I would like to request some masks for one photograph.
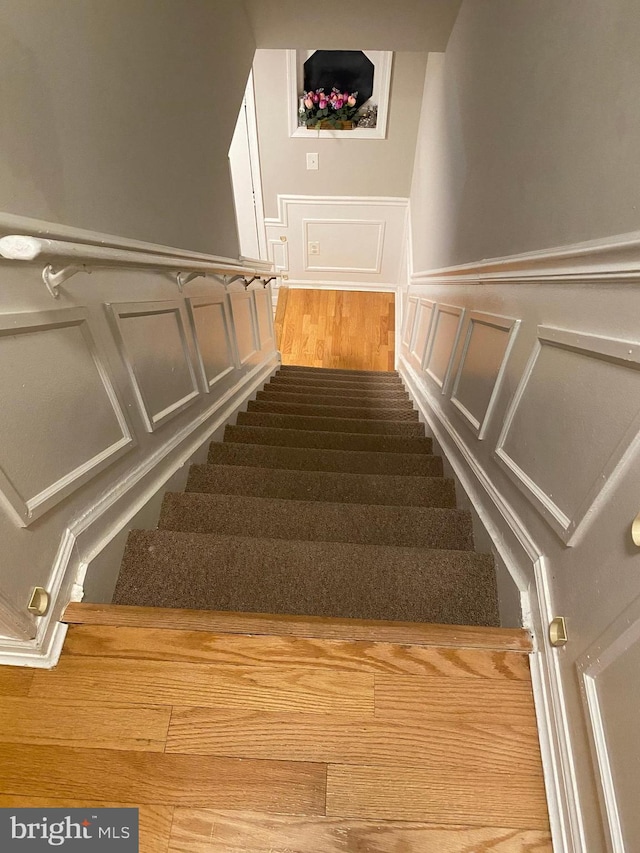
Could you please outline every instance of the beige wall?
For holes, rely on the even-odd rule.
[[[494,0],[490,2],[464,1],[443,57],[430,57],[412,198],[414,269],[421,270],[586,240],[636,230],[640,221],[637,192],[640,175],[640,111],[638,104],[640,17],[636,0]]]
[[[254,63],[254,76],[265,211],[267,217],[277,216],[277,194],[356,196],[409,196],[410,185],[426,60],[426,53],[402,52],[394,54],[387,138],[383,140],[347,139],[320,139],[312,134],[309,140],[289,137],[286,50],[257,50]],[[319,156],[319,171],[306,171],[306,152],[317,152]]]
[[[223,255],[237,255],[237,240],[228,168],[227,153],[254,50],[253,36],[242,3],[224,0],[3,0],[0,9],[0,180],[0,210],[144,240]]]

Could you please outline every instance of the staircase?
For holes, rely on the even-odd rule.
[[[499,625],[493,558],[474,552],[470,513],[456,508],[454,483],[443,477],[443,467],[397,374],[295,367],[282,367],[232,426],[226,426],[224,441],[211,443],[207,465],[192,465],[185,493],[166,493],[157,531],[135,530],[129,536],[113,601],[125,605],[487,626]]]

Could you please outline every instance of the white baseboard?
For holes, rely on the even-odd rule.
[[[489,537],[521,593],[523,626],[532,632],[534,639],[534,650],[530,657],[532,680],[553,842],[555,853],[588,853],[585,843],[565,702],[556,650],[549,645],[546,634],[552,611],[552,603],[548,595],[547,561],[522,521],[469,450],[461,435],[443,410],[440,403],[404,357],[400,355],[398,369],[413,401],[438,442],[472,503]]]
[[[39,621],[36,637],[31,640],[0,639],[0,664],[45,668],[52,668],[58,661],[67,627],[59,621],[68,603],[81,600],[83,579],[89,562],[119,534],[139,511],[218,429],[230,420],[233,415],[280,365],[277,355],[264,364],[260,364],[240,380],[219,399],[171,438],[124,479],[107,492],[64,532],[53,566],[49,588],[51,603],[48,613]]]

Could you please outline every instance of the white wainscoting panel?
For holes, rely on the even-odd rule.
[[[193,297],[186,300],[193,334],[196,344],[197,360],[205,389],[208,393],[213,386],[231,372],[235,366],[235,362],[231,331],[231,324],[224,292],[210,297]]]
[[[182,300],[168,300],[153,302],[108,304],[113,324],[114,336],[130,377],[143,421],[148,432],[152,432],[190,405],[200,394],[188,343]],[[162,341],[162,347],[157,346],[158,341]]]
[[[333,287],[344,285],[395,288],[400,280],[407,229],[408,199],[391,197],[289,196],[281,195],[278,199],[278,217],[265,219],[270,255],[278,272],[287,272],[289,286],[299,285]],[[319,254],[310,254],[309,243],[319,244]]]
[[[433,330],[430,343],[423,362],[425,370],[441,389],[442,393],[446,391],[456,349],[463,321],[464,311],[461,307],[438,304],[433,320]]]
[[[251,291],[234,291],[230,294],[237,349],[241,365],[245,364],[259,349],[256,324],[254,299]]]
[[[402,343],[404,346],[408,347],[411,341],[418,303],[418,299],[414,297],[409,297],[406,304],[404,324],[404,329],[402,339]]]
[[[303,238],[304,268],[305,272],[346,273],[381,274],[384,245],[385,222],[373,220],[304,219],[303,224]],[[310,254],[310,245],[315,242],[319,250],[318,254]]]
[[[539,510],[565,542],[569,541],[596,501],[605,484],[610,485],[616,468],[637,442],[640,431],[640,349],[636,344],[614,339],[540,326],[536,345],[507,415],[496,452],[507,473]],[[566,422],[567,409],[572,413],[571,425]]]
[[[432,327],[435,308],[435,303],[426,299],[420,299],[418,303],[412,336],[409,349],[411,354],[421,365],[423,360],[430,337]]]
[[[484,438],[497,400],[509,356],[520,324],[520,320],[472,311],[468,314],[468,319],[461,356],[451,394],[451,401],[480,440]]]
[[[21,526],[29,524],[122,455],[134,442],[106,363],[90,331],[87,314],[82,308],[0,315],[0,399],[6,402],[0,408],[0,492]]]
[[[617,853],[634,853],[640,838],[640,811],[638,807],[638,793],[637,772],[640,765],[640,678],[640,597],[626,609],[576,663],[587,713],[592,743],[598,766],[600,794],[612,852]]]
[[[259,339],[259,347],[261,350],[270,345],[273,349],[274,335],[272,300],[271,294],[268,288],[260,287],[252,291],[254,297]]]

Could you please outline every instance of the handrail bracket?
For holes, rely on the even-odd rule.
[[[60,295],[60,288],[63,283],[79,272],[83,271],[89,273],[92,271],[82,264],[71,264],[56,270],[52,264],[48,264],[43,268],[42,275],[42,279],[50,294],[54,299],[58,299]]]

